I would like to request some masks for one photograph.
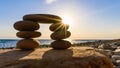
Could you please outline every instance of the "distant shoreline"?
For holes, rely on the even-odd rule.
[[[82,41],[87,40],[89,40],[87,41],[92,40],[119,40],[119,38],[117,39],[69,39],[72,40],[84,40]],[[19,40],[20,40],[20,38],[16,39],[11,38],[11,39],[10,38],[6,39],[5,37],[5,39],[3,38],[1,39],[0,40]],[[53,40],[51,39],[40,39],[36,38],[34,39],[43,40]],[[23,38],[21,38],[21,39],[22,39]]]
[[[78,40],[73,40],[75,41],[79,40],[78,41],[78,43],[74,43],[73,42],[72,47],[77,46],[89,46],[93,45],[94,47],[98,47],[99,45],[109,43],[118,42],[119,41],[120,43],[120,39],[106,40],[80,40],[76,39]],[[50,47],[50,44],[44,44],[39,47],[42,48]],[[17,40],[18,42],[19,39],[0,39],[1,43],[3,41],[1,40],[5,41],[4,40],[10,41],[8,40],[14,40],[12,41]],[[8,48],[2,47],[4,48],[0,48],[1,49],[12,49],[16,47],[6,47]],[[52,41],[49,39],[40,39],[38,40],[48,41]],[[79,41],[83,41],[84,42],[79,42]],[[86,42],[85,43],[85,41],[86,41]]]

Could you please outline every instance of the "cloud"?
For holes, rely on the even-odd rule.
[[[54,2],[58,0],[46,0],[46,3],[49,4],[53,3]]]

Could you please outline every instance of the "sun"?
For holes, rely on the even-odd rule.
[[[74,24],[73,23],[73,18],[70,16],[65,15],[61,16],[62,18],[62,23],[70,25]]]

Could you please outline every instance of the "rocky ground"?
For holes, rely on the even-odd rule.
[[[101,40],[93,42],[89,42],[77,44],[72,45],[74,46],[78,46],[76,47],[81,46],[87,46],[92,47],[97,51],[102,53],[109,57],[114,65],[115,68],[120,68],[120,39],[114,39],[112,40]]]
[[[120,68],[120,46],[119,45],[115,45],[114,43],[112,44],[103,44],[98,47],[98,49],[107,54],[110,58],[115,67],[116,68]]]
[[[94,48],[90,47],[71,47],[71,48],[64,50],[54,50],[51,48],[40,48],[36,50],[32,51],[23,51],[16,49],[0,49],[0,68],[113,68],[113,64],[112,63],[108,57],[102,54],[101,54],[99,50],[95,50]]]
[[[109,40],[96,42],[96,44],[95,46],[95,41],[94,43],[93,41],[94,45],[90,45],[90,44],[88,45],[94,48],[98,51],[102,53],[107,55],[111,60],[115,67],[116,68],[120,68],[120,40],[119,39],[117,40]]]

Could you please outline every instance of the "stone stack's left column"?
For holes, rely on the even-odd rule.
[[[41,35],[41,33],[37,31],[40,27],[40,25],[36,22],[31,21],[27,20],[22,20],[24,21],[19,21],[14,24],[14,28],[20,32],[15,33],[17,34],[15,35],[20,38],[23,38],[21,40],[17,42],[16,47],[17,48],[24,50],[33,50],[40,47],[40,42],[39,41],[34,39],[35,38],[42,36]]]

